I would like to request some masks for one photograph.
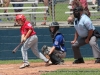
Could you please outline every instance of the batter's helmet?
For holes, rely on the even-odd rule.
[[[24,23],[26,21],[26,17],[24,15],[20,14],[19,13],[16,17],[16,21],[19,20],[23,21]]]

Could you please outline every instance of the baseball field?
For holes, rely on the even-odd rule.
[[[55,65],[45,66],[45,64],[42,60],[38,59],[29,60],[30,62],[30,66],[22,69],[19,69],[19,67],[22,63],[21,64],[22,60],[11,60],[7,61],[9,60],[0,61],[0,75],[99,75],[100,73],[100,64],[95,64],[94,61],[95,63],[95,59],[91,58],[84,58],[85,62],[86,63],[80,64],[73,64],[71,63],[75,60],[72,58],[68,58],[64,59],[65,61],[66,62],[62,65]]]
[[[66,58],[66,59],[64,59],[65,60],[65,63],[63,65],[50,65],[50,66],[45,66],[45,63],[42,60],[39,60],[39,59],[33,59],[31,60],[29,59],[30,62],[30,66],[26,68],[23,69],[19,69],[19,66],[22,65],[22,60],[0,60],[0,75],[100,75],[100,64],[96,64],[94,63],[95,62],[95,59],[93,59],[93,57],[90,58],[87,57],[87,58],[84,58],[85,61],[85,63],[82,64],[72,64],[73,61],[75,60],[73,58]],[[59,7],[61,10],[60,10],[60,13],[57,13],[56,16],[58,17],[56,19],[57,21],[66,21],[67,17],[69,16],[64,14],[64,15],[60,14],[60,13],[64,13],[65,11],[69,9],[67,9],[65,10],[65,9],[63,9],[63,7],[67,7],[66,3],[65,4],[62,4],[62,8],[60,8],[61,7],[61,4],[59,4],[56,6],[56,12],[59,11]],[[51,20],[48,18],[48,20]],[[59,15],[59,16],[58,16]],[[61,18],[62,17],[62,18]],[[63,18],[64,17],[64,18]],[[93,17],[94,18],[94,17]]]

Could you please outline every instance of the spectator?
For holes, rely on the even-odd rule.
[[[53,3],[54,3],[54,10],[53,10],[53,8],[52,8],[52,0],[49,1],[49,6],[50,6],[51,14],[53,20],[53,16],[54,16],[54,20],[55,20],[55,6],[57,3],[56,0],[53,0],[54,2]],[[54,13],[53,12],[54,11]],[[54,14],[54,15],[53,15]]]
[[[84,63],[83,57],[82,56],[80,52],[80,47],[86,45],[86,44],[90,44],[91,47],[93,52],[93,53],[95,60],[96,58],[95,63],[100,63],[100,48],[98,47],[97,40],[97,36],[93,33],[95,33],[95,28],[92,23],[89,17],[85,14],[84,13],[83,8],[81,7],[76,7],[73,11],[75,19],[74,22],[75,32],[74,39],[75,40],[71,41],[72,47],[74,54],[75,62],[74,60],[73,64],[77,64]]]
[[[92,4],[95,5],[96,4],[96,0],[92,0]]]
[[[23,7],[23,4],[12,4],[14,8],[15,7]],[[22,12],[23,9],[14,9],[15,12]],[[12,2],[23,2],[23,0],[12,0]],[[15,22],[14,25],[15,26],[19,25]],[[17,15],[17,14],[16,13],[16,15]]]
[[[77,8],[75,7],[82,6],[83,7],[84,13],[90,17],[90,13],[88,7],[88,5],[86,0],[73,0],[72,3],[72,9]],[[69,23],[73,24],[74,18],[73,13],[72,15],[68,17],[67,22],[68,20],[68,25]]]
[[[97,11],[100,11],[100,0],[97,0],[98,8],[97,6]]]
[[[43,0],[44,4],[44,6],[49,6],[49,0]],[[40,25],[46,25],[46,22],[47,18],[45,13],[44,16],[44,22]],[[48,9],[45,9],[46,12],[48,12]]]
[[[92,4],[95,5],[96,4],[96,0],[92,0]],[[92,9],[95,9],[95,7],[92,7]]]
[[[72,9],[69,11],[73,11],[74,8],[82,5],[80,4],[79,0],[73,0],[71,3]],[[74,15],[72,14],[68,17],[67,22],[68,20],[68,24],[73,24],[74,19]]]
[[[36,25],[36,14],[31,14],[31,20],[33,21],[31,21],[33,25]],[[37,7],[38,5],[38,0],[33,0],[35,3],[32,4],[32,7]],[[36,9],[32,9],[33,12],[36,12]]]
[[[83,9],[85,14],[88,15],[89,18],[91,15],[89,11],[88,6],[87,0],[79,0],[82,5]]]
[[[52,0],[49,1],[50,0],[44,0],[44,5],[49,7],[50,5],[51,15],[52,13]],[[44,22],[40,25],[46,25],[46,23],[47,17],[45,13],[44,18]],[[56,0],[53,0],[54,2],[54,20],[55,18],[55,8]],[[46,11],[49,16],[49,9],[44,10]],[[53,14],[52,17],[53,19]]]
[[[69,0],[69,5],[71,5],[67,7],[71,10],[69,11],[72,11],[72,1],[74,0]]]
[[[0,7],[2,7],[3,2],[4,1],[0,0]]]
[[[3,2],[4,1],[0,0],[0,7],[2,7],[3,3]],[[0,18],[0,23],[2,21]],[[1,16],[1,15],[0,14],[0,16]]]
[[[98,4],[97,8],[97,11],[100,11],[100,0],[97,0],[97,6]],[[92,0],[93,5],[95,5],[96,4],[96,0]],[[95,7],[91,7],[94,9],[95,9]]]
[[[23,4],[12,4],[14,8],[15,7],[23,7]],[[15,12],[20,12],[24,9],[14,9]],[[23,2],[23,0],[12,0],[12,2]]]
[[[1,2],[0,7],[9,7],[10,1],[11,0],[1,0],[0,4]],[[8,9],[4,9],[4,13],[7,13],[8,11]],[[7,20],[10,20],[10,18],[7,18]],[[1,18],[0,20],[2,21]],[[8,16],[7,14],[6,16]]]
[[[4,4],[3,3],[3,7],[9,7],[10,1],[11,0],[3,0]],[[9,11],[6,9],[5,8],[4,13],[7,13]]]
[[[73,0],[69,0],[69,5],[71,5]]]

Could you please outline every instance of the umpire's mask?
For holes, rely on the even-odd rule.
[[[81,16],[80,13],[80,11],[83,11],[83,9],[80,5],[80,7],[77,7],[73,9],[73,13],[74,17],[78,19],[79,20]]]

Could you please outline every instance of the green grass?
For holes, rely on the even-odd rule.
[[[89,68],[84,68],[74,69],[76,68],[68,69],[66,66],[66,68],[55,70],[57,71],[39,71],[39,73],[43,73],[40,75],[100,75],[100,69],[99,69],[93,68],[95,69],[91,68],[93,69]],[[17,64],[22,63],[22,60],[0,60],[0,64]],[[42,60],[38,59],[29,59],[29,62],[33,63],[42,62],[44,62]],[[74,60],[74,58],[66,58],[64,59],[66,62],[69,61],[73,62]],[[85,61],[94,60],[94,58],[90,57],[87,58],[86,56],[84,59]]]
[[[0,60],[0,64],[17,64],[22,62],[22,60]],[[40,59],[29,59],[29,62],[35,62],[33,63],[40,62],[44,62]],[[63,60],[68,61],[72,61],[73,63],[74,59],[75,58],[66,58]],[[94,58],[90,58],[92,57],[88,58],[84,58],[85,61],[90,60],[94,60]]]
[[[17,64],[22,63],[22,60],[0,60],[0,64]],[[30,59],[29,62],[34,62],[35,63],[40,62],[44,62],[42,60],[38,59]]]
[[[52,71],[44,72],[45,73],[41,72],[44,73],[41,75],[100,75],[100,69],[93,69],[87,68],[89,69],[61,69],[56,71]]]
[[[55,71],[43,71],[39,73],[42,73],[42,75],[100,75],[100,69],[93,68],[95,69],[87,68],[82,68],[74,69],[76,68],[70,69],[66,67],[66,70],[65,68],[63,69],[59,69]],[[87,61],[91,60],[95,60],[95,59],[90,57],[90,58],[85,57],[84,60]],[[74,58],[67,58],[63,60],[67,61],[72,61],[73,63]]]

